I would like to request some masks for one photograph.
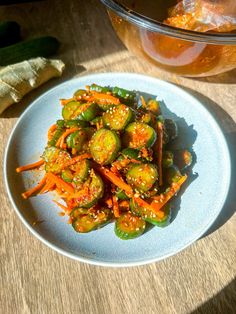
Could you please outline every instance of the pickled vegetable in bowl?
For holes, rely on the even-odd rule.
[[[21,194],[25,200],[35,195],[55,191],[60,200],[55,203],[63,210],[63,214],[69,216],[69,222],[77,233],[87,233],[100,228],[111,222],[115,222],[114,231],[117,236],[124,240],[133,239],[143,234],[149,225],[164,227],[170,223],[172,210],[171,202],[176,194],[187,179],[187,172],[192,163],[192,155],[188,150],[172,151],[171,146],[172,141],[178,136],[178,128],[175,122],[162,116],[160,103],[155,98],[146,98],[137,92],[127,90],[122,88],[92,84],[75,92],[71,99],[61,99],[62,111],[62,118],[50,127],[47,133],[48,141],[40,160],[32,164],[16,168],[17,173],[34,169],[40,169],[43,173],[43,177],[38,185]]]
[[[120,38],[131,52],[138,56],[142,57],[153,64],[163,69],[176,74],[187,76],[208,76],[218,74],[236,68],[236,12],[231,10],[236,7],[231,5],[230,16],[227,10],[223,10],[222,2],[217,1],[218,6],[207,0],[187,0],[179,2],[171,0],[165,1],[131,1],[125,0],[121,1],[101,0],[107,6],[109,15],[114,28]]]

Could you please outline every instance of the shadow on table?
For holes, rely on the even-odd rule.
[[[236,312],[236,278],[232,281],[223,289],[217,294],[192,312],[189,314],[206,314],[210,313],[219,314],[235,314]]]
[[[232,173],[229,191],[226,201],[223,208],[218,217],[214,223],[203,236],[203,237],[207,236],[215,231],[222,226],[232,217],[235,212],[236,208],[236,192],[235,194],[236,179],[233,174],[236,173],[236,124],[229,114],[225,111],[216,103],[209,98],[196,91],[185,87],[181,87],[184,89],[195,97],[203,103],[205,107],[209,110],[212,115],[216,120],[222,129],[224,133],[228,146],[230,154],[231,160],[231,175]],[[230,129],[230,132],[227,133],[227,129]]]

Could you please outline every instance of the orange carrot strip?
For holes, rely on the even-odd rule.
[[[152,198],[154,199],[151,204],[152,208],[156,211],[160,210],[178,191],[183,183],[186,181],[187,177],[187,175],[183,175],[176,183],[172,183],[172,184],[169,190],[164,194],[160,196],[154,197]]]
[[[111,182],[117,186],[121,189],[125,191],[127,195],[133,195],[133,191],[131,187],[120,178],[116,176],[113,172],[109,170],[104,167],[101,167],[97,165],[93,165],[98,172],[99,172],[106,178]]]
[[[121,200],[119,204],[120,208],[124,209],[129,210],[130,206],[130,204],[128,200],[122,200],[122,202]]]
[[[48,140],[51,140],[52,138],[53,132],[57,129],[57,125],[55,124],[54,124],[49,128],[48,133]]]
[[[48,176],[49,180],[50,180],[56,184],[56,186],[68,193],[71,194],[75,193],[74,192],[74,189],[72,185],[66,182],[56,175],[52,173],[48,173]]]
[[[55,200],[52,201],[66,212],[70,211],[70,209],[62,204],[58,202]]]
[[[69,99],[60,99],[61,106],[62,104],[63,106],[70,102],[75,100],[75,98],[71,98]]]
[[[78,130],[80,129],[78,128],[69,128],[71,129],[67,129],[59,138],[56,144],[56,148],[57,147],[63,148],[63,145],[66,138],[69,134],[73,133]]]
[[[100,103],[107,104],[107,103],[111,103],[117,105],[121,102],[120,101],[117,97],[111,96],[113,95],[103,93],[99,93],[95,91],[91,91],[91,93],[92,93],[94,98]]]
[[[92,157],[91,154],[87,153],[83,153],[85,154],[80,155],[70,159],[70,160],[65,163],[63,168],[65,168],[70,166],[76,163],[85,159],[88,159]]]
[[[117,198],[114,194],[112,198],[113,204],[113,212],[115,217],[118,218],[120,215],[119,207],[118,203]]]
[[[34,187],[30,189],[23,193],[22,192],[22,197],[25,199],[27,199],[32,195],[42,189],[46,182],[47,178],[47,173],[38,184]]]
[[[40,160],[34,163],[23,166],[16,168],[16,172],[19,173],[25,171],[31,170],[39,167],[44,164],[44,161],[42,160]]]
[[[39,194],[42,194],[49,191],[50,190],[55,186],[55,183],[50,181],[50,180],[47,179],[45,186],[42,188]]]
[[[111,208],[112,206],[112,200],[113,199],[109,198],[104,202],[107,204],[108,208]]]
[[[147,105],[145,100],[143,96],[141,94],[140,98],[142,105],[143,108],[147,108]]]
[[[162,186],[163,184],[162,164],[163,146],[163,126],[162,122],[158,122],[157,125],[157,155],[158,165],[159,181],[159,186]]]

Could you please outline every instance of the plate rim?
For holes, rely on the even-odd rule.
[[[96,266],[111,267],[131,267],[145,265],[159,261],[175,255],[184,250],[204,235],[215,222],[222,210],[228,197],[231,180],[231,159],[228,144],[224,134],[217,120],[198,98],[187,92],[185,89],[170,82],[165,81],[155,77],[138,73],[124,72],[97,72],[86,75],[82,75],[75,78],[69,79],[61,83],[56,85],[35,99],[21,114],[18,118],[10,133],[5,149],[3,161],[3,179],[6,191],[11,204],[18,217],[28,230],[39,240],[48,247],[60,254],[74,260]],[[114,262],[94,260],[88,257],[79,256],[64,250],[56,245],[47,240],[35,230],[31,224],[24,218],[17,206],[10,191],[10,186],[7,177],[7,170],[8,154],[15,131],[23,118],[40,99],[46,96],[53,90],[59,87],[65,86],[72,81],[79,81],[82,79],[93,79],[94,81],[106,76],[108,75],[131,77],[129,76],[138,77],[143,80],[148,80],[161,85],[169,86],[177,92],[181,92],[186,97],[193,101],[198,103],[202,110],[211,117],[217,130],[217,134],[220,134],[224,146],[223,150],[226,158],[227,158],[227,184],[224,197],[222,197],[221,202],[218,206],[217,214],[215,215],[213,220],[202,228],[195,237],[194,237],[184,245],[172,252],[165,254],[162,256],[138,261],[118,262]]]

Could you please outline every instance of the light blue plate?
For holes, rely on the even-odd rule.
[[[32,233],[46,245],[62,254],[80,261],[103,266],[131,266],[144,264],[157,261],[177,253],[188,246],[204,234],[216,219],[222,208],[227,196],[230,180],[230,161],[228,149],[222,132],[216,122],[211,115],[198,100],[194,98],[178,87],[154,78],[136,74],[120,73],[103,73],[78,78],[64,83],[52,89],[33,102],[20,118],[11,135],[6,150],[4,165],[4,175],[8,194],[13,206],[21,220]],[[175,216],[171,224],[163,229],[155,227],[151,229],[139,238],[128,241],[123,241],[116,237],[113,230],[115,224],[110,224],[100,230],[85,234],[77,234],[71,226],[67,224],[67,217],[58,216],[59,208],[52,202],[53,196],[48,194],[34,197],[26,201],[21,198],[21,193],[33,185],[39,179],[37,173],[30,173],[16,174],[14,169],[18,166],[36,161],[45,148],[48,127],[61,117],[61,107],[58,99],[71,97],[74,91],[92,83],[122,87],[132,90],[136,90],[157,96],[158,100],[163,100],[162,107],[164,115],[175,119],[180,126],[180,147],[192,147],[196,155],[196,162],[193,168],[194,180],[189,180],[184,192],[179,194],[175,202]],[[33,225],[34,220],[44,221],[39,224]]]

